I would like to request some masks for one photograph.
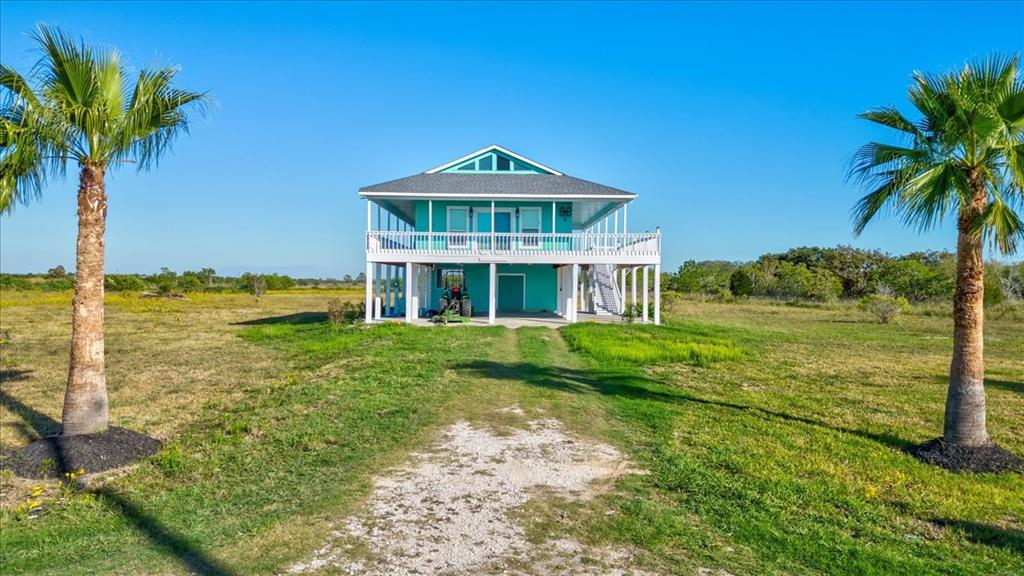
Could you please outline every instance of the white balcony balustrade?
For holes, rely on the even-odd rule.
[[[661,249],[661,232],[625,233],[485,233],[421,232],[395,231],[371,231],[366,233],[366,250],[368,255],[411,256],[563,256],[586,257],[606,256],[645,257],[659,257]]]

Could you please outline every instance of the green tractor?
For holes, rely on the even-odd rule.
[[[472,302],[468,292],[461,287],[457,286],[446,288],[441,294],[439,313],[432,319],[436,322],[447,323],[451,321],[460,322],[468,322],[472,314]]]

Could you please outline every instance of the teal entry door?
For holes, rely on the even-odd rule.
[[[507,211],[495,211],[494,218],[494,232],[499,234],[496,239],[496,248],[499,250],[509,250],[511,247],[511,237],[506,235],[512,231],[512,214]],[[504,236],[499,236],[501,234],[507,234]]]
[[[513,275],[508,275],[502,274],[497,276],[497,311],[502,312],[522,312],[525,308],[525,276],[517,274]]]

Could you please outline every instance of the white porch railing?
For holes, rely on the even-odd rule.
[[[625,233],[475,233],[384,231],[371,231],[366,233],[366,249],[368,254],[447,255],[603,255],[656,256],[660,254],[661,232]]]

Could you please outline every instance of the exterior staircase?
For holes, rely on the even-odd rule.
[[[607,316],[618,315],[622,313],[620,307],[621,299],[614,278],[612,265],[604,264],[597,264],[592,266],[592,279],[594,290],[593,295],[595,314],[599,316]]]

